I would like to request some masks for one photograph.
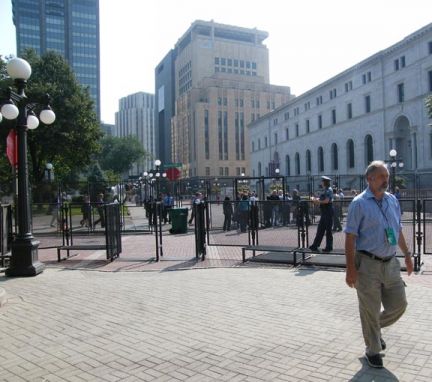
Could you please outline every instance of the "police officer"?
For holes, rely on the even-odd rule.
[[[326,246],[323,250],[323,252],[329,252],[333,250],[333,241],[332,228],[334,211],[333,208],[333,191],[330,186],[331,182],[330,178],[326,176],[321,176],[323,190],[318,199],[313,197],[311,199],[314,204],[319,205],[321,213],[321,217],[318,226],[316,236],[313,243],[309,248],[313,251],[317,251],[325,234],[326,236]]]

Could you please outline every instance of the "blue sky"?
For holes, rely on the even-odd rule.
[[[364,0],[360,1],[346,0],[274,0],[270,1],[244,0],[220,0],[216,1],[202,0],[160,0],[156,2],[139,0],[100,0],[101,38],[101,99],[102,119],[108,123],[114,123],[114,114],[118,109],[118,102],[120,98],[139,91],[154,93],[154,68],[194,20],[198,19],[259,29],[267,31],[269,36],[265,43],[269,49],[270,65],[270,79],[273,84],[290,86],[293,94],[299,95],[371,55],[397,42],[432,21],[432,6],[430,0]],[[16,54],[15,39],[15,29],[12,21],[11,0],[0,0],[0,55]]]

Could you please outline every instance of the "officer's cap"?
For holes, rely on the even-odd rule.
[[[331,181],[331,178],[326,176],[322,176],[321,179],[327,181]]]

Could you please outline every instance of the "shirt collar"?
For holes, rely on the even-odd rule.
[[[367,189],[365,191],[365,197],[368,199],[375,198],[375,196],[372,192],[368,186]],[[389,196],[388,192],[385,192],[383,198],[383,199],[387,199]]]

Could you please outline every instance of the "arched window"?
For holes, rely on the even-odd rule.
[[[286,173],[285,171],[286,176],[291,176],[290,165],[290,157],[291,156],[287,155],[285,157],[285,163]]]
[[[310,150],[307,150],[306,153],[306,172],[311,173],[311,154]]]
[[[262,166],[261,162],[258,162],[258,176],[262,176]]]
[[[338,170],[338,148],[336,143],[333,143],[331,149],[331,154],[332,158],[331,160],[332,166],[332,170]]]
[[[318,171],[320,172],[324,172],[324,157],[323,148],[320,146],[318,149]]]
[[[374,161],[373,160],[373,140],[371,135],[367,135],[365,138],[365,165],[368,166],[370,162]]]
[[[347,142],[347,160],[348,168],[354,168],[355,166],[355,158],[354,147],[354,143],[352,139],[349,139]]]
[[[295,156],[295,173],[296,175],[300,175],[300,157],[299,153],[296,153]]]

